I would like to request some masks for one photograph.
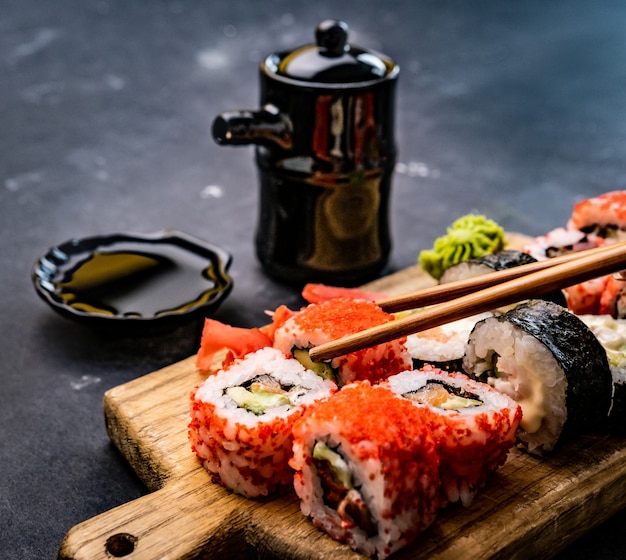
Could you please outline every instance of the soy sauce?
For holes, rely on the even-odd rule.
[[[85,254],[72,257],[76,261],[68,264],[64,277],[58,284],[58,296],[68,305],[79,311],[109,315],[150,318],[165,313],[180,312],[206,301],[222,287],[216,282],[213,264],[204,257],[172,245],[154,245],[155,252],[145,250],[145,244],[135,244],[131,242],[123,242],[92,253],[85,258]]]

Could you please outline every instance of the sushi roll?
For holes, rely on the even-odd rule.
[[[440,279],[440,284],[461,280],[489,273],[503,270],[531,263],[538,261],[534,257],[527,253],[519,250],[507,249],[481,257],[458,263],[447,270]],[[558,290],[553,293],[548,294],[542,298],[552,301],[560,305],[566,306],[565,296],[561,290]]]
[[[626,240],[626,191],[616,190],[582,200],[575,204],[567,224],[568,229],[579,231],[597,246]],[[565,289],[568,307],[578,315],[593,314],[609,314],[616,319],[622,317],[619,307],[622,289],[621,283],[615,280],[609,275],[574,286]]]
[[[603,276],[564,288],[567,308],[572,312],[578,315],[591,314],[599,314],[602,300],[607,284],[609,276]]]
[[[574,252],[593,248],[602,244],[598,237],[591,235],[576,229],[559,227],[554,229],[546,234],[536,238],[531,242],[525,245],[522,250],[538,260],[543,260]]]
[[[606,351],[613,382],[613,392],[611,406],[609,411],[608,428],[613,433],[621,435],[626,434],[626,319],[616,319],[608,315],[581,315],[580,319],[591,329]]]
[[[453,281],[465,279],[488,273],[506,269],[534,262],[537,260],[525,252],[511,249],[506,249],[480,257],[461,262],[447,269],[442,276],[440,280],[441,284],[447,283]]]
[[[421,422],[415,407],[408,401],[398,398],[388,389],[364,381],[350,384],[304,415],[294,426],[294,454],[291,464],[295,470],[294,485],[303,514],[310,518],[315,526],[359,552],[372,557],[384,558],[410,543],[435,520],[440,504],[439,461],[432,436],[426,424]]]
[[[485,319],[477,323],[469,337],[463,367],[471,376],[492,386],[510,396],[521,405],[523,413],[517,435],[519,445],[534,454],[540,455],[552,450],[562,438],[606,426],[611,400],[612,387],[611,376],[605,351],[590,329],[575,315],[558,305],[542,300],[530,300],[499,316]]]
[[[473,380],[459,372],[448,373],[430,365],[419,370],[405,372],[392,376],[381,384],[400,397],[407,400],[423,411],[435,439],[437,453],[439,457],[442,498],[445,502],[454,503],[460,501],[465,507],[470,505],[479,489],[483,487],[491,474],[505,462],[509,451],[515,445],[516,433],[522,414],[521,407],[510,397],[483,383]]]
[[[354,380],[368,380],[376,382],[389,376],[412,367],[411,357],[405,346],[406,337],[344,355],[327,362],[312,363],[308,355],[310,348],[374,326],[394,320],[394,315],[385,312],[372,301],[347,298],[337,298],[317,304],[310,304],[284,322],[274,333],[274,347],[299,360],[307,367],[313,369],[322,376],[335,380],[340,387]]]
[[[605,243],[603,239],[593,233],[586,233],[577,229],[559,227],[542,236],[538,237],[532,242],[523,247],[523,251],[527,252],[538,260],[542,260],[570,253],[599,247]],[[563,288],[562,292],[565,297],[565,301],[556,301],[560,304],[564,305],[573,312],[577,314],[587,314],[599,312],[600,300],[608,277],[604,276]]]
[[[557,228],[525,246],[524,250],[539,260],[577,251],[594,248],[626,239],[626,191],[612,191],[577,202],[574,206],[566,227]],[[606,304],[611,305],[616,297],[616,286],[608,275],[564,288],[567,308],[578,315],[606,313]],[[610,312],[613,317],[619,317],[619,313],[614,309]]]
[[[427,364],[434,366],[447,371],[462,371],[465,346],[470,333],[477,321],[493,315],[490,311],[481,314],[451,322],[406,336],[406,347],[412,359],[414,369],[419,369]]]
[[[538,237],[532,242],[526,245],[523,249],[538,260],[543,260],[574,252],[595,248],[605,244],[605,240],[591,232],[587,233],[572,227],[565,228],[561,227],[553,230],[545,235]],[[592,279],[572,286],[565,287],[562,291],[565,297],[565,302],[558,302],[577,314],[599,313],[600,301],[607,279],[607,275],[599,278]]]
[[[306,369],[296,360],[287,358],[275,348],[264,348],[235,361],[229,368],[209,377],[191,392],[191,421],[188,428],[188,434],[192,449],[215,481],[237,493],[249,498],[282,493],[291,489],[293,484],[293,474],[288,464],[292,454],[292,425],[307,408],[336,391],[335,384]]]
[[[574,229],[608,240],[618,241],[626,240],[626,190],[615,190],[577,202],[574,206],[567,225],[569,229]]]

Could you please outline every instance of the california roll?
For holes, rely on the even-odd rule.
[[[405,338],[380,344],[335,358],[327,362],[312,362],[309,356],[309,351],[312,347],[335,340],[347,335],[394,320],[394,315],[385,312],[374,302],[362,299],[336,298],[317,304],[310,304],[285,321],[274,333],[274,346],[287,355],[292,356],[323,377],[335,380],[340,387],[354,380],[368,380],[374,383],[391,375],[411,368],[412,360],[405,346]]]
[[[287,358],[276,348],[264,348],[235,361],[230,367],[210,376],[191,392],[191,418],[188,433],[192,448],[214,481],[248,498],[277,494],[290,490],[293,484],[293,473],[287,464],[292,455],[292,425],[307,408],[336,391],[336,385],[302,366],[297,360]]]
[[[408,401],[398,398],[388,389],[364,381],[350,384],[304,415],[294,426],[294,456],[291,464],[295,470],[294,485],[304,514],[312,520],[313,524],[336,540],[346,543],[355,550],[371,557],[384,558],[410,543],[435,520],[440,504],[439,462],[432,435],[426,423],[421,422],[414,406]]]
[[[460,372],[446,372],[431,366],[426,366],[420,370],[408,371],[392,376],[382,384],[399,397],[407,400],[421,411],[435,439],[437,453],[439,457],[442,497],[445,502],[454,503],[460,501],[465,507],[470,505],[479,489],[485,485],[490,475],[505,462],[510,449],[515,444],[516,432],[522,416],[522,409],[512,398],[483,383],[473,380]]]

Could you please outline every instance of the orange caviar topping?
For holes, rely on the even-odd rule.
[[[338,298],[319,304],[311,304],[304,309],[294,317],[295,324],[305,331],[309,331],[322,328],[332,337],[337,337],[358,331],[393,320],[393,316],[385,312],[373,302],[364,300],[358,300],[343,298]]]

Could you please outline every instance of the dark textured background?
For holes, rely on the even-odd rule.
[[[232,324],[251,327],[266,321],[262,310],[299,302],[297,292],[266,279],[255,260],[252,240],[256,220],[257,190],[252,148],[218,147],[210,137],[211,120],[221,110],[258,107],[257,66],[263,55],[313,41],[315,24],[329,16],[349,22],[351,43],[385,52],[401,64],[397,117],[398,164],[392,201],[394,249],[389,271],[413,265],[420,250],[429,246],[453,219],[472,210],[484,213],[510,230],[536,235],[565,224],[575,200],[626,186],[626,3],[618,1],[397,1],[278,0],[232,1],[3,0],[0,12],[0,378],[0,558],[53,559],[64,534],[76,523],[144,494],[144,488],[105,436],[101,403],[103,391],[196,352],[196,324],[165,336],[138,339],[105,337],[57,316],[35,295],[30,278],[32,263],[50,246],[71,238],[118,231],[152,232],[174,227],[221,245],[233,254],[234,291],[216,316]],[[621,532],[626,515],[621,513],[564,553],[567,558],[626,558]]]

